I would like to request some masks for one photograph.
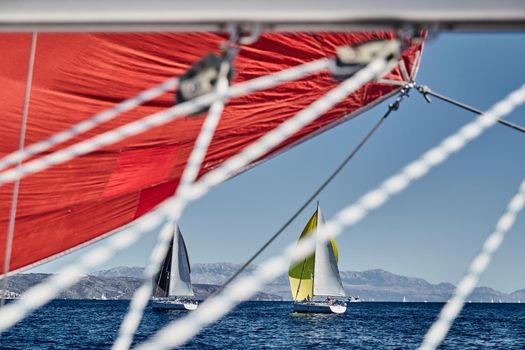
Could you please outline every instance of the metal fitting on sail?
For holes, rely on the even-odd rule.
[[[180,79],[179,87],[176,93],[176,104],[182,103],[212,92],[215,90],[218,80],[222,62],[226,58],[210,53],[192,66]],[[231,82],[232,72],[230,68],[227,74],[228,82]],[[209,108],[207,107],[197,111],[194,115],[199,114],[207,110]]]
[[[418,87],[417,85],[417,90],[421,93],[427,102],[430,103],[432,102],[432,100],[429,94],[431,91],[431,89],[427,86],[423,85],[419,85]]]
[[[353,47],[348,46],[338,47],[336,51],[336,66],[332,73],[334,78],[340,80],[346,79],[351,76],[377,58],[384,57],[388,60],[400,58],[401,52],[401,43],[397,40],[382,40],[363,44]]]

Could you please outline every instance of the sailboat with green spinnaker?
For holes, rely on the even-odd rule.
[[[341,280],[338,267],[338,249],[334,239],[324,242],[317,241],[314,253],[303,260],[292,264],[289,269],[289,278],[293,299],[294,312],[307,313],[336,313],[338,314],[346,312],[345,292]],[[299,240],[315,235],[319,233],[320,226],[324,224],[324,221],[319,203],[316,210],[304,228]]]

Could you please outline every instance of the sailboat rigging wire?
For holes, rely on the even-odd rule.
[[[216,90],[218,97],[216,101],[212,103],[184,170],[175,196],[183,198],[189,186],[193,184],[197,177],[222,114],[226,100],[226,93],[229,87],[228,74],[232,66],[233,52],[237,52],[237,49],[229,49],[226,55],[220,66]],[[113,350],[128,350],[132,342],[134,333],[138,327],[153,290],[152,281],[153,277],[158,273],[161,268],[162,262],[169,249],[169,243],[173,236],[173,231],[165,230],[158,234],[157,240],[150,257],[148,265],[144,272],[144,282],[140,287],[133,295],[128,312],[126,314],[119,330],[118,336],[112,347]]]
[[[45,140],[34,143],[24,149],[13,152],[5,156],[0,159],[0,171],[18,162],[22,162],[33,156],[48,150],[57,145],[66,142],[72,138],[88,131],[103,123],[111,120],[119,115],[155,98],[168,91],[176,89],[178,85],[178,78],[170,78],[162,83],[144,91],[133,97],[121,102],[113,107],[105,110],[95,115],[89,119],[80,122],[68,129],[58,133]]]
[[[394,103],[390,104],[386,112],[376,123],[362,140],[358,143],[341,163],[310,196],[292,216],[279,228],[277,232],[273,235],[227,280],[223,284],[214,294],[217,294],[228,285],[236,278],[272,243],[304,210],[328,185],[341,171],[348,163],[369,140],[379,128],[390,114],[392,111],[396,111],[399,107],[399,105],[405,96],[408,96],[409,87],[401,90]]]
[[[131,245],[147,232],[159,227],[165,221],[174,222],[181,216],[182,200],[192,201],[201,197],[214,186],[224,181],[307,125],[315,120],[345,97],[354,92],[366,83],[390,70],[396,60],[380,57],[330,91],[315,102],[275,128],[204,176],[189,187],[184,199],[179,195],[168,199],[154,210],[142,216],[126,229],[107,239],[104,245],[86,253],[79,258],[76,263],[61,269],[57,273],[38,285],[27,290],[20,299],[0,309],[0,332],[11,327],[23,319],[31,312],[47,303],[61,291],[78,282],[82,275],[106,262],[115,254]],[[230,88],[227,95],[230,98],[249,92],[274,86],[281,82],[300,78],[311,73],[330,67],[333,61],[326,59],[321,59],[268,76],[262,77]],[[185,107],[185,111],[197,110],[212,98],[216,98],[216,94],[210,94],[198,103]],[[124,138],[123,133],[117,130],[117,135],[104,136],[108,138]],[[66,154],[62,152],[60,158],[69,157],[74,158],[76,154]],[[129,123],[136,129],[137,122]],[[145,127],[151,127],[151,121]],[[39,169],[30,169],[35,172]]]
[[[468,111],[472,112],[479,115],[483,114],[482,111],[463,103],[450,98],[441,94],[437,93],[433,91],[427,86],[422,85],[417,87],[417,91],[421,93],[429,103],[430,101],[427,95],[432,96]],[[525,134],[525,128],[513,123],[507,121],[499,118],[497,122],[501,124],[521,132]]]
[[[438,317],[427,332],[419,349],[424,350],[434,350],[439,346],[446,336],[453,323],[463,308],[467,297],[471,294],[478,282],[481,275],[485,270],[491,261],[494,254],[503,242],[506,234],[512,227],[520,211],[522,210],[525,203],[525,178],[521,183],[517,192],[508,204],[505,212],[499,219],[493,232],[486,238],[479,253],[472,261],[465,275],[463,276],[455,290],[453,297],[445,305],[442,309]]]
[[[91,152],[103,147],[120,141],[128,137],[136,135],[151,129],[165,124],[185,115],[193,113],[211,104],[217,97],[217,93],[213,92],[175,106],[163,111],[150,115],[107,132],[98,135],[50,154],[25,163],[18,169],[10,169],[0,172],[0,185],[16,180],[59,164],[64,163],[77,157]],[[227,94],[227,99],[238,97],[253,92],[270,88],[287,81],[296,80],[333,66],[333,61],[329,59],[320,59],[279,72],[250,80],[230,87]]]
[[[14,183],[13,188],[8,230],[6,240],[6,247],[4,253],[5,254],[2,279],[3,284],[0,302],[0,307],[4,306],[8,283],[8,275],[12,251],[12,247],[18,202],[18,198],[20,185],[20,179],[17,179]],[[31,96],[31,92],[33,77],[37,38],[38,33],[33,31],[32,36],[28,65],[28,69],[25,92],[22,116],[21,121],[19,137],[19,146],[18,151],[23,153],[24,149],[28,114],[29,110],[29,104]],[[17,168],[21,167],[21,161],[17,160]]]
[[[221,77],[220,82],[217,88],[220,98],[213,104],[207,119],[200,133],[195,147],[186,166],[176,193],[174,198],[180,198],[178,214],[174,214],[173,219],[176,221],[184,209],[189,200],[186,195],[195,180],[214,132],[224,105],[225,95],[228,86],[227,77],[226,77],[229,67],[225,66],[228,62],[223,62],[221,69]],[[134,325],[131,321],[126,323],[130,327],[126,329],[122,326],[118,341],[120,347],[114,346],[113,350],[122,349],[127,349],[131,343],[131,337],[137,327],[145,307],[149,299],[145,293],[137,294],[137,299],[142,297],[142,300],[135,300],[135,295],[133,298],[138,307],[134,309],[130,309],[125,319],[135,320]],[[314,110],[318,118],[324,112],[347,95],[345,92],[352,84],[348,83],[353,80],[351,78],[338,86],[306,109],[300,112],[298,116],[307,110]],[[166,251],[169,243],[170,237],[163,237],[159,235],[159,239],[156,244],[154,250]],[[147,268],[153,272],[151,277],[159,270],[163,255],[159,259],[151,260]],[[318,110],[311,108],[314,106],[323,106]],[[386,66],[385,59],[378,60]],[[291,132],[291,127],[286,131]],[[123,341],[119,341],[122,336]],[[149,281],[144,282],[149,284]]]
[[[440,144],[426,152],[417,159],[403,168],[396,174],[388,178],[377,188],[368,192],[357,201],[338,212],[333,219],[326,223],[317,237],[309,237],[287,247],[282,254],[267,260],[252,275],[240,278],[225,288],[221,294],[208,299],[200,304],[199,308],[183,318],[172,322],[158,332],[148,341],[138,346],[139,350],[167,349],[185,344],[203,328],[216,321],[233,309],[237,304],[250,298],[265,284],[279,276],[291,263],[299,261],[313,252],[315,248],[316,240],[324,242],[335,238],[342,233],[343,229],[350,227],[364,219],[371,211],[379,208],[395,195],[400,193],[415,181],[423,177],[432,169],[439,165],[495,124],[498,119],[510,113],[518,106],[525,102],[525,84],[496,104],[485,114],[478,117],[473,121],[460,128],[457,132],[443,140]]]

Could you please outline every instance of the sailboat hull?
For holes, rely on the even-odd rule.
[[[152,302],[152,306],[154,309],[163,310],[174,310],[191,311],[197,309],[198,305],[196,302],[186,302],[175,300],[153,300]]]
[[[327,303],[321,302],[293,302],[294,312],[301,313],[324,313],[328,314],[332,313],[339,314],[345,313],[347,308],[346,305],[331,305]]]

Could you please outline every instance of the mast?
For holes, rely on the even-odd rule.
[[[315,289],[315,264],[315,258],[316,254],[315,253],[317,249],[317,244],[316,244],[314,252],[314,268],[311,279],[312,279],[312,300],[315,295],[314,293]],[[317,201],[317,206],[316,211],[317,219],[316,232],[315,230],[316,240],[318,237],[319,227],[320,221],[320,217],[319,213],[320,213],[319,201]]]

